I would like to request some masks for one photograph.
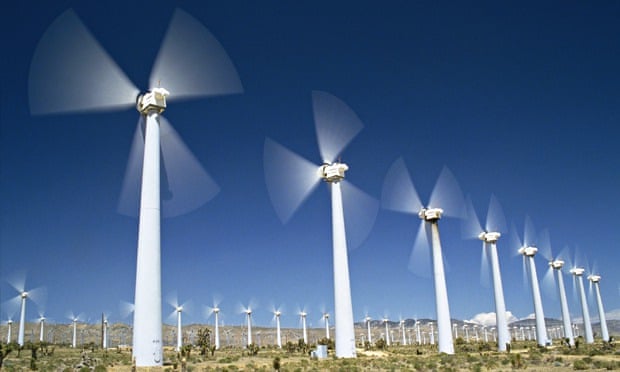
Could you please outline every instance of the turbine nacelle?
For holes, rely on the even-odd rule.
[[[559,260],[554,260],[549,262],[549,266],[553,268],[553,269],[560,270],[563,266],[565,262],[562,260],[557,259]]]
[[[183,306],[177,306],[175,309],[177,313],[181,313],[183,310]]]
[[[300,317],[305,318],[307,315],[307,313],[302,311],[302,312],[299,313]]]
[[[281,311],[277,310],[278,311],[274,311],[274,315],[277,317],[280,317],[281,315]]]
[[[249,316],[252,314],[252,310],[251,309],[248,309],[244,310],[244,312],[245,313]]]
[[[518,253],[528,257],[534,257],[538,250],[537,248],[532,246],[527,246],[529,247],[521,247],[518,251]]]
[[[583,268],[579,268],[577,267],[570,270],[570,273],[576,276],[582,276],[585,271],[585,269]]]
[[[486,243],[496,243],[499,238],[501,237],[501,233],[497,232],[481,232],[478,236],[478,238]]]
[[[151,89],[152,90],[138,96],[137,98],[136,107],[139,112],[145,115],[152,112],[162,113],[166,108],[166,97],[170,95],[169,91],[164,88],[159,87]]]
[[[601,276],[600,275],[596,275],[592,274],[593,275],[590,275],[586,278],[589,280],[593,283],[599,283],[601,278]]]
[[[318,172],[320,178],[327,182],[333,183],[337,183],[344,179],[345,175],[343,174],[350,168],[346,164],[337,162],[330,164],[327,163],[320,166]]]
[[[440,219],[444,211],[440,208],[423,208],[419,211],[418,215],[421,219],[427,221],[432,222],[436,221]]]
[[[28,298],[28,292],[25,291],[20,294],[20,298],[23,299]]]
[[[212,312],[218,314],[220,311],[221,310],[217,307],[216,307],[212,309]]]

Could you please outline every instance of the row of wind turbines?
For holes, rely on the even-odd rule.
[[[120,213],[138,216],[137,264],[133,324],[133,356],[137,366],[162,366],[161,261],[160,225],[162,216],[177,216],[198,208],[215,196],[220,189],[210,175],[206,172],[162,114],[169,100],[196,98],[241,93],[243,89],[236,70],[222,46],[202,24],[186,12],[176,9],[151,72],[149,89],[141,93],[96,40],[73,10],[67,10],[50,25],[35,50],[30,70],[29,88],[30,110],[33,115],[107,111],[136,107],[139,113],[138,121],[119,205]],[[438,221],[444,216],[462,217],[460,190],[451,172],[445,167],[428,202],[424,205],[418,196],[402,159],[397,160],[388,172],[380,203],[345,180],[348,165],[338,157],[364,126],[355,112],[337,97],[323,91],[313,91],[312,104],[320,155],[319,164],[306,160],[269,137],[264,143],[264,171],[270,198],[279,217],[285,224],[321,182],[326,182],[331,194],[334,295],[335,351],[338,358],[356,357],[356,347],[348,262],[347,245],[359,245],[371,229],[380,205],[387,209],[417,215],[421,220],[413,257],[422,246],[430,246],[435,292],[439,351],[450,354],[454,351]],[[478,236],[491,259],[496,307],[499,350],[504,350],[509,340],[496,244],[501,234],[487,220],[487,228],[478,230]],[[527,242],[521,248],[530,268],[537,319],[544,322],[533,259],[537,249]],[[22,308],[18,341],[23,342],[25,302],[31,293],[21,289]],[[251,309],[247,309],[247,324],[251,329]],[[180,328],[182,307],[176,312]],[[547,337],[540,333],[539,340],[546,343]],[[216,344],[220,337],[216,322]],[[248,344],[252,341],[248,330]]]

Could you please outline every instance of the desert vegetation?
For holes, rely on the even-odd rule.
[[[588,346],[582,342],[576,347],[558,345],[545,348],[538,347],[534,341],[514,341],[508,353],[497,353],[494,343],[478,342],[467,343],[460,339],[455,340],[456,352],[453,356],[439,353],[434,345],[388,345],[380,339],[371,344],[358,344],[358,357],[354,359],[336,359],[333,355],[333,341],[326,339],[318,340],[317,344],[327,346],[330,355],[324,359],[318,359],[312,356],[312,351],[316,349],[316,344],[304,344],[303,340],[289,341],[281,349],[270,346],[249,345],[244,348],[231,346],[216,351],[210,341],[209,330],[205,328],[194,345],[186,345],[178,352],[166,347],[163,371],[369,371],[489,371],[528,370],[533,371],[594,370],[620,370],[620,352],[615,344],[599,342]],[[0,344],[1,367],[3,371],[23,371],[28,370],[51,371],[132,371],[131,349],[124,347],[118,347],[105,350],[91,342],[74,349],[66,344],[54,344],[36,342],[19,347],[16,343]]]

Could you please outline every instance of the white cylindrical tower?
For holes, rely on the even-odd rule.
[[[520,254],[524,255],[527,261],[530,274],[530,279],[532,290],[532,295],[534,304],[536,327],[536,339],[539,346],[546,346],[549,341],[546,332],[546,328],[544,316],[544,312],[540,292],[534,259],[534,257],[538,250],[536,247],[522,247],[519,251]]]
[[[277,344],[278,348],[282,348],[281,334],[280,319],[281,312],[280,311],[276,311],[275,313],[276,319],[276,330]]]
[[[400,322],[400,326],[402,331],[402,345],[407,345],[407,343],[405,331],[405,320],[401,320]]]
[[[575,276],[580,296],[584,326],[585,338],[586,343],[590,344],[594,342],[593,334],[589,312],[585,291],[583,283],[583,274],[585,270],[582,268],[574,268],[569,271]]]
[[[215,324],[214,328],[215,332],[214,338],[215,336],[215,346],[216,350],[220,350],[220,344],[219,325],[219,313],[220,309],[216,307],[216,308],[212,309],[215,315]]]
[[[336,357],[341,358],[352,358],[356,357],[354,326],[349,273],[346,238],[341,190],[340,183],[336,181],[330,182],[331,190],[332,212],[333,253],[334,289],[334,298],[335,330],[336,334],[335,347]]]
[[[11,343],[11,342],[12,334],[11,336],[12,330],[12,326],[13,322],[10,318],[7,323],[7,344]]]
[[[555,260],[549,263],[552,268],[553,268],[557,275],[559,298],[560,296],[561,309],[563,324],[564,333],[564,337],[568,339],[570,347],[575,345],[571,324],[571,322],[566,295],[562,272],[562,268],[565,262],[561,260]]]
[[[23,347],[24,343],[25,322],[26,306],[26,300],[28,296],[28,292],[22,292],[20,296],[21,298],[20,321],[18,331],[18,345]]]
[[[391,342],[389,332],[389,319],[385,318],[383,320],[385,324],[385,328],[386,342],[387,346],[390,346],[391,344]]]
[[[44,341],[44,329],[45,317],[41,316],[40,321],[40,334],[39,341],[42,342]]]
[[[370,325],[371,319],[368,315],[366,318],[365,316],[365,320],[367,327],[367,338],[368,342],[372,344],[371,327],[371,323]]]
[[[323,317],[324,317],[325,325],[326,338],[329,339],[330,339],[329,324],[329,314],[327,313],[325,313]]]
[[[304,342],[307,346],[308,342],[307,332],[306,323],[306,318],[307,314],[306,313],[302,311],[300,314],[302,323],[302,333]]]
[[[501,234],[498,232],[489,232],[487,233],[482,233],[479,237],[483,242],[483,249],[487,248],[490,259],[495,302],[496,324],[498,332],[498,351],[507,351],[507,346],[510,342],[510,338],[506,316],[506,310],[501,276],[496,244]]]
[[[75,317],[73,320],[73,328],[72,347],[75,348],[77,347],[77,320]]]
[[[251,345],[252,343],[252,325],[251,318],[252,310],[250,309],[248,309],[244,312],[246,312],[247,320],[247,345]]]
[[[438,222],[444,210],[437,208],[433,209],[422,209],[419,214],[419,217],[430,224],[432,241],[431,242],[434,281],[437,318],[438,346],[438,351],[448,354],[454,354],[454,348],[451,329],[451,321],[445,277],[441,244],[439,235]]]
[[[183,310],[182,306],[178,306],[176,307],[177,317],[177,339],[176,346],[175,350],[178,352],[181,350],[182,346],[182,310]]]
[[[600,281],[601,277],[598,275],[589,275],[588,278],[594,285],[597,303],[599,315],[601,331],[601,335],[604,342],[608,342],[610,341],[606,318],[602,300],[600,292]]]
[[[144,147],[138,239],[134,310],[133,335],[133,357],[137,367],[161,366],[163,362],[162,351],[161,278],[160,225],[160,129],[158,111],[152,110],[145,113],[146,117]]]
[[[433,324],[432,322],[429,323],[430,329],[429,333],[430,343],[432,345],[436,344],[435,343],[434,331]]]

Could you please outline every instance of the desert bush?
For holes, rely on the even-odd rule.
[[[581,360],[577,360],[573,362],[573,369],[576,370],[588,370],[590,366],[590,364],[585,362],[583,359]]]

